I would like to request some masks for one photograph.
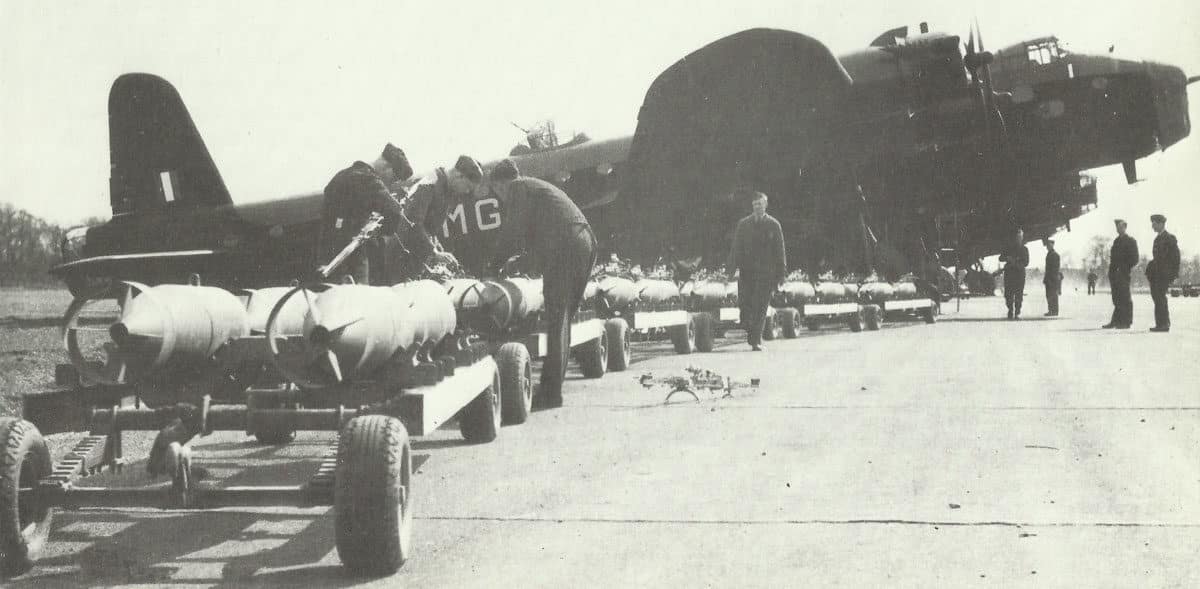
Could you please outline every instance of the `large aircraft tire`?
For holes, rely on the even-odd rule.
[[[493,374],[493,383],[478,395],[461,410],[459,419],[460,425],[460,432],[465,440],[474,443],[488,443],[496,439],[502,422],[502,406],[500,377],[498,371]]]
[[[669,328],[670,337],[674,346],[674,349],[677,354],[689,354],[693,352],[695,348],[696,332],[694,315],[689,314],[685,325],[676,325]]]
[[[712,315],[706,312],[693,313],[693,321],[695,325],[695,350],[701,352],[712,352],[714,348],[714,323]]]
[[[412,454],[406,429],[398,419],[382,415],[365,415],[350,420],[340,434],[338,448],[338,461],[335,473],[335,530],[337,551],[344,566],[354,574],[383,576],[395,573],[412,554],[413,499],[412,486]]]
[[[526,421],[532,408],[533,388],[532,367],[529,353],[526,347],[519,343],[509,342],[502,345],[497,352],[496,356],[500,377],[502,424],[507,425],[521,424]]]
[[[38,429],[30,422],[15,418],[0,418],[0,558],[0,579],[21,575],[31,569],[47,543],[54,514],[54,508],[33,501],[21,502],[20,487],[34,487],[40,479],[51,474],[52,463],[48,447]]]
[[[631,357],[630,342],[628,324],[624,319],[612,318],[605,321],[604,327],[607,338],[608,354],[608,371],[618,372],[626,370],[630,363]]]

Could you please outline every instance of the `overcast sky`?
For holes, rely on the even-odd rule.
[[[1200,10],[1192,0],[1121,2],[1005,0],[974,4],[970,2],[652,1],[609,0],[591,3],[506,1],[407,2],[109,1],[0,0],[0,199],[62,224],[108,213],[106,99],[113,78],[127,71],[151,72],[168,79],[179,89],[237,203],[318,190],[334,172],[356,159],[372,159],[387,140],[403,146],[420,170],[447,163],[460,152],[486,159],[502,156],[523,137],[509,123],[527,124],[552,116],[563,135],[582,130],[594,138],[631,134],[647,85],[660,71],[685,54],[724,35],[757,26],[792,29],[819,38],[838,54],[864,47],[883,30],[927,20],[932,28],[963,36],[977,15],[989,49],[1052,33],[1078,50],[1116,48],[1116,54],[1176,64],[1192,75],[1200,74]],[[1060,249],[1081,258],[1091,235],[1110,232],[1113,216],[1130,217],[1133,234],[1150,246],[1149,213],[1164,212],[1186,251],[1200,252],[1200,206],[1192,178],[1200,163],[1199,137],[1191,137],[1166,153],[1139,163],[1143,184],[1126,187],[1119,166],[1100,171],[1100,208],[1073,224],[1073,234],[1059,238]],[[1196,122],[1200,95],[1193,84],[1191,113]]]

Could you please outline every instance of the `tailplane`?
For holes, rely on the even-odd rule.
[[[113,84],[109,98],[110,161],[111,165],[110,196],[113,216],[140,212],[218,206],[232,203],[230,195],[178,92],[169,82],[151,74],[135,73],[120,76]]]

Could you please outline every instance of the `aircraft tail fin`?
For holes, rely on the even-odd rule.
[[[110,199],[114,216],[149,211],[218,206],[232,203],[230,195],[180,95],[169,82],[151,74],[133,73],[120,76],[113,82],[108,101],[110,141]]]

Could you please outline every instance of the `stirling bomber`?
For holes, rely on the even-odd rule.
[[[510,154],[523,172],[559,185],[580,205],[600,239],[602,249],[643,264],[693,259],[703,266],[719,265],[744,204],[736,201],[739,187],[767,192],[793,256],[790,263],[810,275],[878,272],[887,279],[940,266],[969,267],[996,251],[1014,226],[1024,227],[1027,240],[1046,238],[1097,204],[1096,182],[1085,170],[1121,163],[1130,182],[1136,181],[1136,161],[1189,136],[1187,85],[1194,81],[1173,65],[1067,52],[1055,37],[1036,38],[989,53],[974,26],[965,44],[957,35],[932,33],[924,25],[913,35],[904,27],[884,32],[865,49],[836,57],[816,39],[787,30],[751,29],[722,38],[687,55],[661,73],[648,89],[633,136],[602,140],[579,137],[561,145],[543,141]],[[125,74],[115,81],[109,98],[112,221],[70,233],[64,245],[64,263],[50,270],[78,293],[117,279],[149,283],[182,282],[195,272],[208,283],[233,289],[280,285],[314,266],[316,253],[311,238],[321,214],[321,193],[235,206],[177,91],[164,80],[148,74]]]

